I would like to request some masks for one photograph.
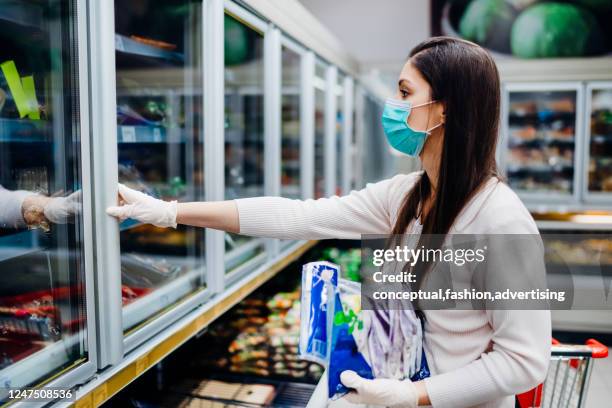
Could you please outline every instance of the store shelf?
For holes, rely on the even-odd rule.
[[[264,245],[264,240],[260,238],[254,238],[242,244],[240,244],[235,248],[225,254],[224,261],[227,270],[231,270],[246,261],[252,257],[257,248]]]
[[[80,335],[72,335],[52,343],[31,355],[1,370],[0,371],[0,383],[5,387],[23,387],[38,380],[41,373],[47,373],[65,364],[73,358],[68,353],[74,346],[82,342]],[[0,393],[0,400],[4,399],[2,393]],[[78,361],[73,364],[78,364]]]
[[[43,25],[44,20],[43,9],[38,7],[33,7],[31,4],[30,7],[25,7],[17,2],[14,4],[3,4],[0,10],[0,23],[10,23],[31,28],[40,29]]]
[[[200,332],[212,322],[294,261],[315,245],[317,241],[299,242],[292,250],[282,254],[276,260],[266,263],[229,287],[223,292],[178,321],[161,333],[144,344],[136,351],[130,354],[119,364],[112,367],[84,386],[76,392],[76,401],[69,405],[78,408],[99,406],[160,361],[185,342]]]
[[[36,232],[35,230],[25,230],[25,231],[1,237],[0,238],[0,262],[26,254],[39,251],[40,248],[33,246],[37,241]]]
[[[19,119],[12,119],[0,118],[0,142],[19,142],[24,143],[49,142],[49,136],[51,133],[50,125],[48,122],[41,120]]]
[[[131,328],[143,324],[156,317],[158,312],[174,304],[188,294],[193,293],[193,289],[190,283],[193,280],[204,274],[205,268],[198,268],[190,271],[179,277],[172,280],[148,294],[130,303],[123,308],[123,324],[124,328]]]
[[[170,132],[164,127],[150,126],[120,126],[117,127],[117,139],[118,143],[161,143],[163,144],[171,142],[178,143],[184,143],[186,139],[184,131],[180,129],[175,130],[179,137],[173,138],[168,136]]]
[[[184,59],[183,55],[179,53],[165,50],[161,48],[142,43],[134,40],[126,36],[118,34],[115,34],[115,50],[122,53],[144,57],[161,59],[178,63],[183,63]]]

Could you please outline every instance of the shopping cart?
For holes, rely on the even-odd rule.
[[[608,357],[608,348],[594,339],[587,340],[585,345],[576,345],[562,344],[553,338],[551,353],[551,361],[546,379],[543,384],[525,393],[517,395],[518,405],[522,408],[580,408],[584,406],[586,398],[586,393],[592,368],[592,359]]]

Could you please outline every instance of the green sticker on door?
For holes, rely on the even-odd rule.
[[[0,67],[5,77],[14,101],[20,116],[20,118],[28,117],[34,120],[39,120],[40,116],[39,105],[37,100],[33,76],[28,76],[20,78],[17,68],[13,60],[9,60],[0,64]]]

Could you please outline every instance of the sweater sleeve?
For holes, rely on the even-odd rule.
[[[403,178],[399,175],[376,183],[370,183],[364,188],[358,191],[355,190],[344,196],[334,196],[327,198],[299,200],[276,197],[259,197],[235,199],[239,215],[240,234],[251,236],[287,239],[360,239],[362,234],[389,234],[392,227],[390,219],[389,198],[391,191]]]
[[[23,220],[21,208],[23,201],[26,196],[34,194],[34,193],[27,191],[9,191],[0,185],[0,228],[8,228],[12,229],[25,227],[25,221]]]
[[[482,354],[480,358],[461,368],[427,378],[425,382],[431,404],[434,408],[449,407],[467,407],[481,404],[510,395],[515,395],[530,390],[544,381],[550,359],[551,330],[550,311],[546,310],[495,310],[487,312],[489,321],[493,328],[492,350]]]
[[[535,387],[545,380],[550,360],[551,340],[551,315],[546,304],[540,303],[542,310],[503,310],[513,308],[513,303],[500,307],[492,307],[485,311],[486,319],[492,330],[488,349],[476,360],[463,367],[433,376],[424,381],[433,407],[469,407],[525,392]],[[490,229],[492,233],[503,231],[508,234],[531,233],[527,235],[504,235],[504,240],[496,236],[488,242],[490,251],[494,247],[508,252],[512,258],[512,270],[502,264],[508,260],[508,255],[492,256],[493,260],[491,267],[498,272],[487,272],[490,280],[495,281],[491,286],[485,285],[486,291],[507,288],[511,290],[527,290],[526,284],[531,283],[538,288],[545,282],[544,249],[533,239],[540,240],[528,222],[518,219],[512,224]],[[534,248],[530,257],[525,254],[525,245],[530,245]]]

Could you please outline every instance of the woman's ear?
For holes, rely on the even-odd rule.
[[[440,119],[440,123],[445,124],[446,115],[445,117],[446,108],[444,103],[441,103],[440,106],[441,106]]]

